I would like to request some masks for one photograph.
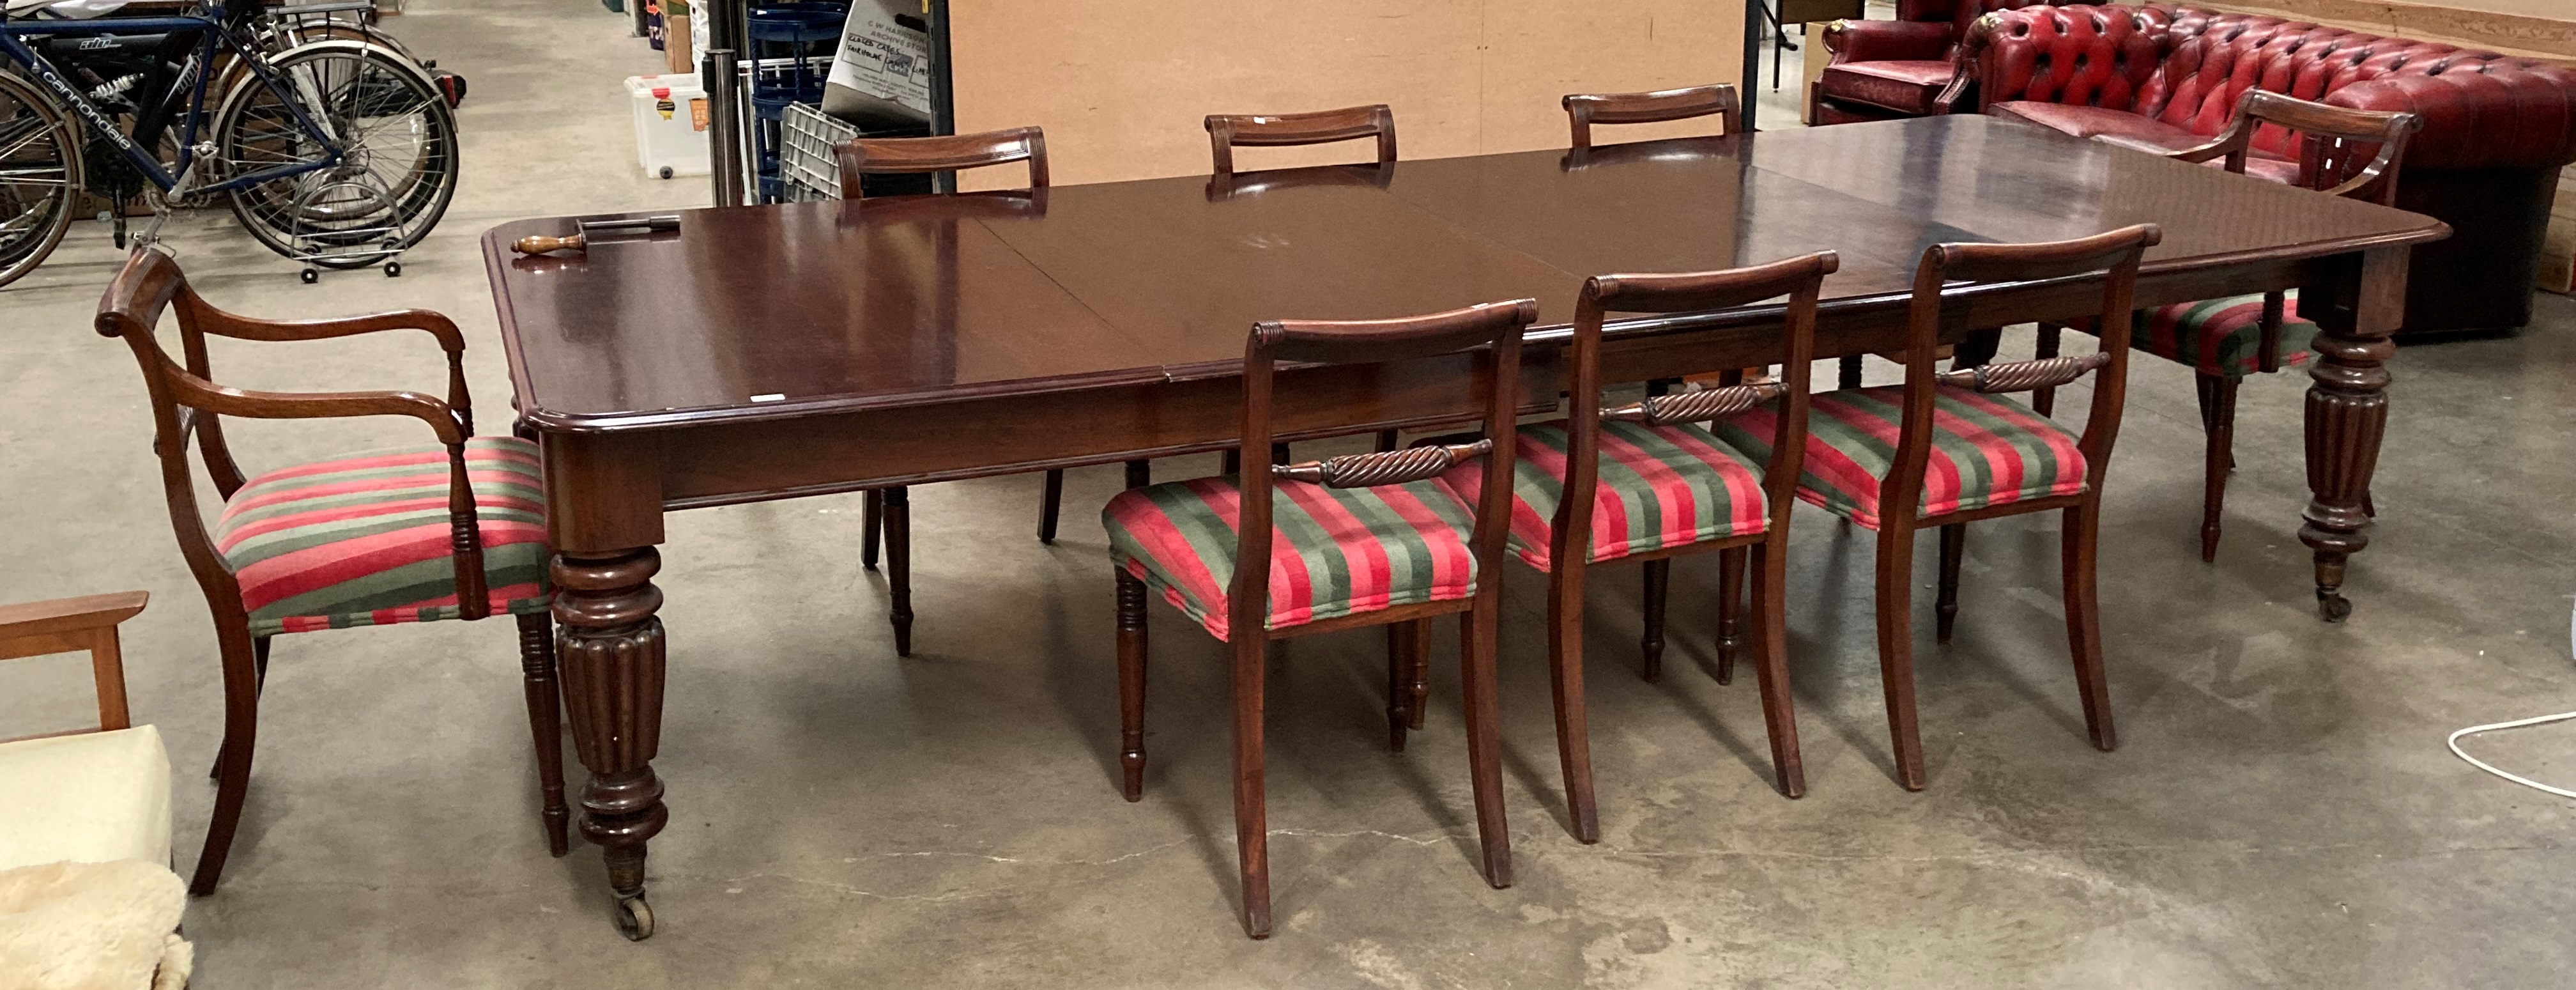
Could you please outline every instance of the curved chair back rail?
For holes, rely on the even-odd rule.
[[[1724,134],[1741,133],[1741,105],[1734,87],[1725,83],[1636,93],[1568,94],[1561,101],[1569,117],[1572,148],[1581,149],[1592,147],[1591,128],[1593,124],[1631,124],[1664,122],[1710,116],[1720,116]]]
[[[2238,101],[2233,121],[2216,139],[2196,147],[2169,152],[2167,156],[2191,163],[2224,157],[2226,170],[2242,174],[2259,131],[2267,125],[2291,131],[2299,151],[2296,186],[2394,206],[2399,169],[2409,140],[2421,129],[2421,118],[2412,112],[2360,110],[2317,103],[2259,89],[2248,89]]]
[[[1208,115],[1203,123],[1210,136],[1214,174],[1222,176],[1234,173],[1233,148],[1237,146],[1304,146],[1374,138],[1377,165],[1397,161],[1397,145],[1393,113],[1387,105],[1375,104],[1333,110],[1277,115]]]
[[[1050,185],[1043,128],[1032,126],[972,134],[909,138],[859,138],[835,147],[844,199],[857,199],[862,177],[869,174],[912,174],[947,172],[1026,161],[1029,175],[1028,188],[1033,191],[1046,189]]]

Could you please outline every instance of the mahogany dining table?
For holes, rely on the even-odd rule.
[[[573,233],[575,217],[513,221],[489,231],[483,244],[519,412],[543,453],[562,686],[581,764],[580,832],[601,847],[628,937],[650,935],[643,874],[647,844],[668,820],[656,771],[666,652],[655,577],[667,511],[1230,449],[1236,443],[1243,341],[1255,320],[1385,318],[1532,295],[1542,303],[1523,375],[1532,409],[1557,403],[1556,353],[1582,280],[1595,273],[1715,270],[1830,248],[1842,257],[1818,308],[1816,355],[1828,357],[1901,349],[1910,279],[1925,248],[1938,242],[2060,240],[2147,221],[2163,227],[2136,284],[2140,306],[2296,288],[2300,315],[2320,325],[2306,406],[2307,504],[2299,536],[2314,551],[2316,595],[2327,620],[2343,618],[2345,561],[2367,544],[2365,504],[2387,414],[2385,392],[2411,247],[2449,235],[2430,217],[2185,164],[2004,119],[1965,115],[1624,145],[974,194],[685,210],[676,231],[596,239],[583,252],[516,256],[517,237]],[[1415,362],[1280,379],[1282,440],[1470,421],[1477,403],[1448,369]],[[1780,306],[1610,323],[1603,381],[1638,381],[1769,362]],[[2081,278],[1964,295],[1947,334],[2081,315],[2100,292]]]

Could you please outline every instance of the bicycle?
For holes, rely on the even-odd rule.
[[[0,9],[0,287],[29,272],[60,244],[83,190],[105,194],[118,208],[140,192],[155,213],[151,238],[171,204],[192,205],[224,197],[242,227],[271,251],[305,263],[304,281],[316,280],[316,267],[357,268],[381,262],[398,275],[397,256],[429,233],[452,200],[458,177],[458,145],[452,112],[437,85],[409,58],[363,41],[330,37],[271,54],[260,29],[265,0],[205,0],[184,14],[83,20],[31,19],[12,15],[44,4],[44,0],[13,0]],[[87,90],[75,85],[65,65],[81,71]]]

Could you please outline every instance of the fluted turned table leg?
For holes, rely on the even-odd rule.
[[[657,550],[647,547],[608,554],[558,554],[552,564],[552,577],[559,592],[552,610],[561,627],[557,643],[561,681],[578,757],[590,776],[580,792],[580,834],[602,848],[621,932],[634,941],[651,937],[654,921],[645,897],[646,843],[667,824],[663,784],[649,764],[658,749],[667,644],[657,614],[662,594],[650,581],[660,565]]]
[[[2403,311],[2408,249],[2401,247],[2369,251],[2338,276],[2330,294],[2302,289],[2300,314],[2316,321],[2322,330],[2312,345],[2318,357],[2310,372],[2313,382],[2305,402],[2306,460],[2312,499],[2303,514],[2300,540],[2314,551],[2316,593],[2321,617],[2335,623],[2349,616],[2353,605],[2341,594],[2348,559],[2368,546],[2368,498],[2388,414],[2386,388],[2391,379],[2383,363],[2395,352],[2389,336],[2397,327]]]

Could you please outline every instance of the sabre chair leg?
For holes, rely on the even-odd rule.
[[[1957,613],[1960,569],[1964,552],[1964,542],[1967,531],[1965,523],[1941,525],[1939,537],[1938,583],[1936,601],[1936,643],[1946,644],[1951,641]]]
[[[1460,617],[1462,696],[1473,792],[1485,878],[1496,889],[1508,888],[1513,882],[1499,758],[1499,718],[1494,679],[1499,605],[1498,597],[1485,590],[1476,605]]]
[[[1143,744],[1143,724],[1146,696],[1148,645],[1145,584],[1121,568],[1115,574],[1117,626],[1117,655],[1120,703],[1122,792],[1127,802],[1140,801],[1146,757]]]
[[[2053,323],[2042,323],[2038,325],[2035,358],[2044,359],[2058,356],[2061,343],[2061,326]],[[2041,416],[2046,417],[2052,414],[2055,386],[2033,389],[2031,404],[2034,411]]]
[[[2201,555],[2204,562],[2214,562],[2221,535],[2225,494],[2232,463],[2232,436],[2239,380],[2233,377],[2202,375],[2200,381],[2207,397],[2205,419],[2206,436],[2204,502],[2200,531]]]
[[[1588,740],[1588,722],[1583,675],[1583,637],[1585,566],[1561,567],[1551,575],[1548,608],[1548,647],[1556,732],[1571,831],[1578,841],[1589,844],[1599,841],[1598,814]]]
[[[864,569],[873,571],[878,568],[880,542],[884,526],[883,515],[884,491],[871,489],[863,494],[861,563]]]
[[[257,705],[257,692],[264,691],[265,674],[268,667],[269,654],[272,637],[262,636],[253,639],[254,696],[252,704]],[[208,780],[219,779],[224,759],[224,753],[229,747],[230,742],[227,738],[220,743],[216,759],[209,769]]]
[[[1716,679],[1720,685],[1731,684],[1738,652],[1746,644],[1744,607],[1747,549],[1740,547],[1720,550],[1718,554],[1720,573],[1717,640],[1718,660]]]
[[[225,733],[217,767],[218,793],[200,858],[190,885],[190,893],[201,896],[213,893],[219,880],[243,810],[255,746],[258,698],[261,680],[252,656],[264,654],[265,637],[254,641],[241,626],[218,630],[224,659]]]
[[[1753,647],[1756,652],[1757,687],[1762,701],[1767,735],[1774,760],[1776,785],[1784,796],[1796,799],[1804,794],[1803,770],[1786,664],[1785,589],[1785,540],[1768,540],[1751,548],[1753,576]]]
[[[1241,471],[1241,453],[1239,448],[1225,450],[1222,454],[1220,474],[1227,476],[1239,475]]]
[[[525,692],[541,790],[541,816],[550,854],[559,858],[568,854],[569,812],[565,794],[562,754],[561,702],[552,621],[549,612],[516,615]]]
[[[908,657],[912,652],[912,629],[914,618],[911,602],[909,509],[908,488],[898,486],[884,490],[884,532],[886,569],[890,593],[889,615],[899,656]]]
[[[1040,512],[1038,535],[1039,543],[1052,545],[1056,537],[1064,484],[1064,472],[1059,469],[1045,471]]]
[[[2063,525],[2062,564],[2064,575],[2064,600],[2071,651],[2088,733],[2095,748],[2107,752],[2116,749],[2117,740],[2108,696],[2095,581],[2098,516],[2098,503],[2088,502],[2067,510]]]
[[[1839,363],[1838,388],[1850,389],[1861,387],[1862,381],[1864,358],[1860,355],[1851,355],[1840,358]]]
[[[1401,443],[1400,431],[1395,430],[1386,430],[1377,432],[1375,448],[1377,452],[1389,452],[1398,449]]]
[[[1232,656],[1232,693],[1234,705],[1234,815],[1237,829],[1242,923],[1247,934],[1254,939],[1266,939],[1272,930],[1266,821],[1266,790],[1263,727],[1264,658],[1266,641],[1259,630],[1251,630],[1230,645]]]
[[[1659,680],[1661,672],[1666,608],[1669,586],[1669,558],[1645,561],[1643,565],[1643,611],[1641,641],[1642,664],[1641,673],[1643,679],[1651,682]]]
[[[1887,519],[1880,533],[1877,565],[1876,624],[1883,683],[1898,781],[1906,790],[1920,791],[1925,785],[1924,757],[1918,729],[1914,675],[1910,652],[1911,561],[1914,530],[1899,519]]]

